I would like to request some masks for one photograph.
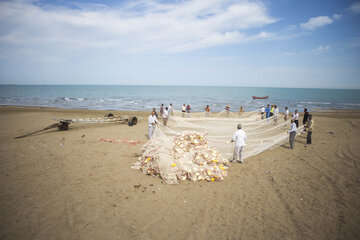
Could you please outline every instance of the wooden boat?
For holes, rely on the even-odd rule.
[[[270,97],[268,96],[260,97],[254,96],[251,97],[254,99],[267,99]]]

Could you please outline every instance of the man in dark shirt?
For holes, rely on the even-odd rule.
[[[305,108],[304,111],[303,121],[303,125],[305,125],[307,122],[309,114],[307,110],[307,108]]]

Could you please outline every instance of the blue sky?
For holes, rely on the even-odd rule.
[[[360,1],[332,0],[265,0],[261,1],[223,0],[160,1],[146,0],[120,1],[74,1],[58,0],[52,1],[18,0],[16,1],[0,1],[0,84],[96,84],[159,85],[204,85],[272,87],[323,88],[360,88]]]

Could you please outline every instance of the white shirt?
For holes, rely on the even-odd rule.
[[[168,114],[168,110],[165,109],[163,114],[163,118],[168,118],[169,112]]]
[[[168,111],[171,112],[172,112],[172,106],[170,104],[168,107]]]
[[[261,113],[264,113],[265,111],[265,107],[262,107],[261,109]]]
[[[279,114],[279,110],[280,109],[276,108],[274,110],[274,115],[275,115]]]
[[[289,115],[289,111],[288,108],[285,112],[286,115]]]
[[[148,119],[149,125],[149,127],[153,126],[153,124],[157,123],[157,119],[155,115],[154,116],[150,115]]]
[[[236,142],[235,146],[244,146],[245,144],[245,140],[246,142],[247,137],[246,133],[241,129],[240,129],[236,131],[233,136],[232,140]]]
[[[294,112],[294,117],[293,118],[294,120],[298,120],[299,114],[300,113],[296,113],[296,115]]]
[[[297,131],[295,122],[294,121],[291,125],[291,127],[289,131],[288,130],[289,134],[291,132],[296,132]]]
[[[182,107],[182,111],[185,112],[186,108],[187,107],[183,105]]]

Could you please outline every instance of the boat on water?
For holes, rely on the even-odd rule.
[[[267,99],[270,97],[268,96],[258,97],[256,96],[252,96],[253,99]]]

